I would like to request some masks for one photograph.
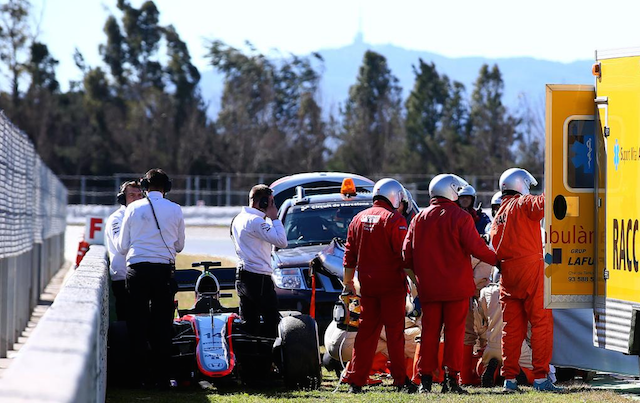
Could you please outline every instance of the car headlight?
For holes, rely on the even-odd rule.
[[[280,288],[287,289],[305,289],[304,284],[301,272],[299,268],[288,268],[284,269],[276,268],[273,273],[273,277],[275,285]]]

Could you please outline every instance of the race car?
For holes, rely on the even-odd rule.
[[[191,309],[179,310],[173,324],[171,376],[180,384],[201,380],[212,382],[238,380],[244,384],[255,385],[258,380],[281,378],[287,387],[293,389],[301,388],[314,389],[319,387],[322,379],[318,332],[315,320],[309,316],[291,311],[281,312],[277,339],[250,334],[244,330],[237,307],[225,307],[219,300],[232,295],[220,292],[234,288],[235,268],[220,268],[220,262],[205,261],[193,263],[192,267],[203,267],[203,271],[196,269],[177,270],[175,276],[179,292],[195,291],[196,301]],[[113,374],[127,374],[127,356],[126,323],[117,322],[111,325],[109,337],[108,373],[113,381]]]

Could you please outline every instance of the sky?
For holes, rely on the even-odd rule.
[[[236,47],[242,47],[247,40],[263,53],[286,53],[304,54],[321,49],[342,47],[351,43],[358,32],[362,32],[365,42],[372,44],[391,44],[408,49],[428,51],[450,57],[480,56],[490,58],[503,58],[523,56],[563,62],[594,59],[594,50],[640,46],[640,28],[637,22],[640,11],[640,1],[603,0],[586,0],[576,1],[554,0],[521,1],[515,0],[421,0],[325,0],[319,1],[297,0],[156,0],[162,25],[173,24],[189,48],[195,65],[200,69],[208,68],[205,56],[207,40],[218,39]],[[80,79],[80,74],[73,62],[74,49],[79,48],[90,66],[101,64],[98,48],[106,39],[102,29],[109,14],[119,15],[115,0],[31,0],[33,24],[37,26],[38,39],[48,45],[50,51],[59,61],[58,78],[64,88],[67,81]],[[139,7],[143,0],[129,0],[133,6]]]

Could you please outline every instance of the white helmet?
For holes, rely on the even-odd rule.
[[[405,198],[401,201],[407,205],[403,214],[406,217],[413,215],[413,214],[417,215],[419,213],[419,209],[417,208],[412,195],[410,191],[408,189],[404,188],[404,194]]]
[[[509,190],[517,192],[523,195],[531,194],[529,190],[532,185],[535,186],[538,184],[537,180],[526,170],[519,168],[509,168],[501,176],[499,181],[500,189],[503,193]]]
[[[380,180],[374,185],[373,192],[373,199],[376,200],[376,198],[383,198],[389,202],[394,209],[397,209],[400,205],[401,202],[407,198],[404,188],[399,182],[393,179],[389,178],[385,178]]]
[[[458,191],[458,196],[471,196],[475,198],[476,194],[476,191],[474,187],[470,185],[467,185],[462,188],[462,189]]]
[[[403,185],[403,195],[402,202],[409,203],[412,198],[410,193]]]
[[[430,197],[437,197],[437,196],[446,198],[452,201],[458,200],[458,193],[464,186],[468,186],[468,184],[465,180],[454,174],[439,174],[430,181],[429,189]]]
[[[499,283],[501,276],[501,275],[500,271],[496,268],[494,268],[493,271],[491,281],[493,283]]]
[[[491,201],[491,205],[500,205],[502,201],[502,193],[503,192],[499,191],[492,196]]]

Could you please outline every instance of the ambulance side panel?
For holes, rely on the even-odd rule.
[[[596,102],[598,106],[598,119],[604,133],[605,163],[605,183],[601,188],[605,189],[604,212],[605,257],[602,273],[604,283],[604,304],[596,304],[594,342],[598,346],[628,354],[640,354],[640,348],[640,228],[640,56],[628,54],[621,58],[610,52],[599,54],[601,77],[596,80]]]

